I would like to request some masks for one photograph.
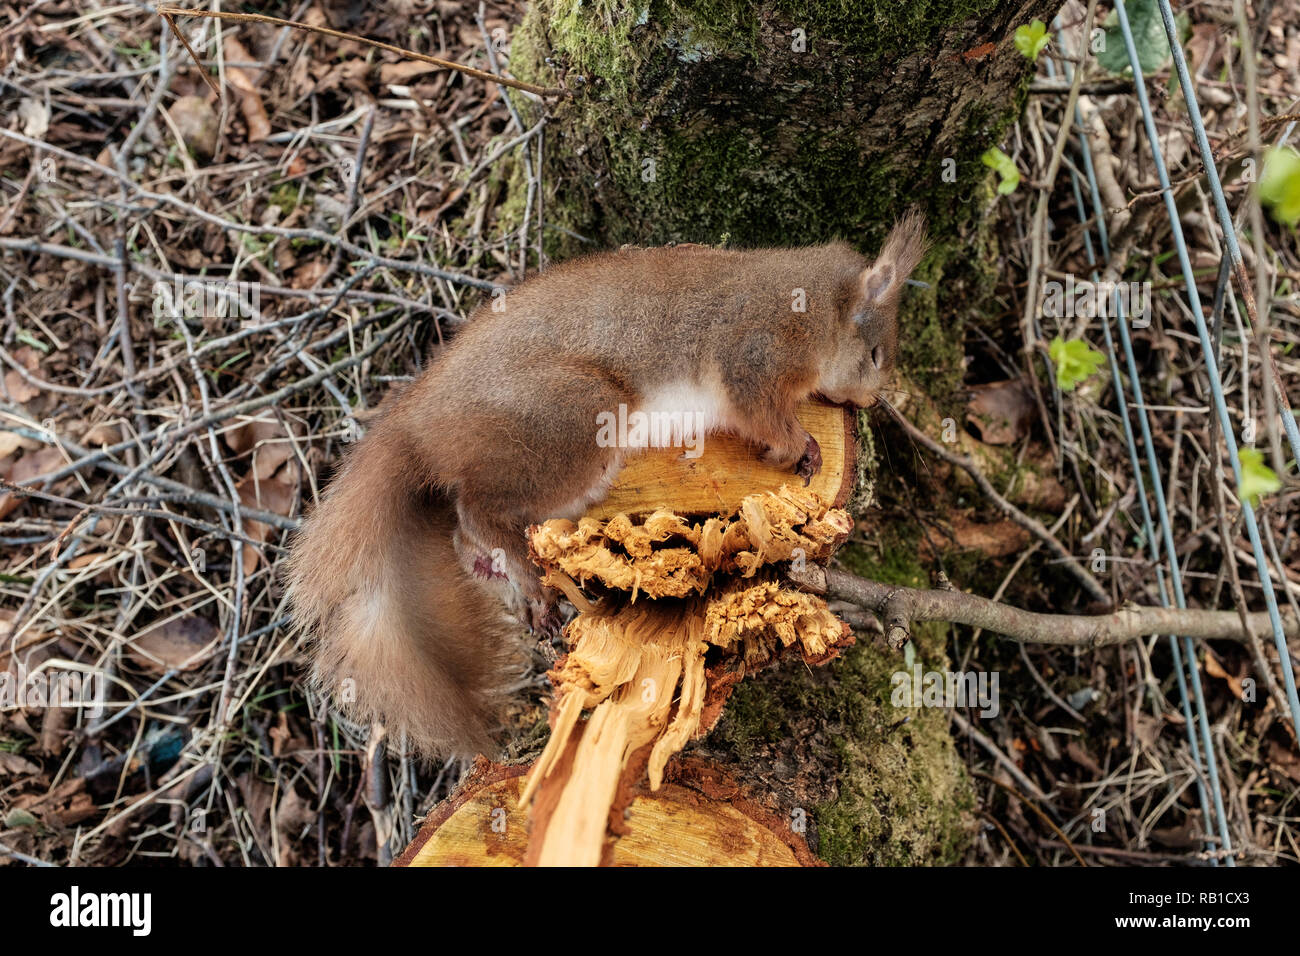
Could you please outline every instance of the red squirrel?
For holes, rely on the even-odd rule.
[[[764,459],[807,479],[821,466],[820,449],[795,416],[796,405],[811,396],[862,407],[873,404],[896,360],[899,293],[926,249],[923,218],[911,214],[898,221],[873,263],[842,242],[807,248],[730,251],[701,246],[630,248],[575,259],[533,276],[482,306],[416,380],[388,400],[296,536],[288,565],[288,593],[295,622],[314,634],[312,675],[316,685],[341,697],[353,716],[406,730],[412,747],[429,756],[490,750],[510,670],[512,625],[490,579],[504,575],[537,607],[553,600],[529,562],[525,528],[548,518],[576,517],[603,496],[631,448],[597,439],[598,423],[620,411],[692,415],[704,433],[730,432],[752,443]]]

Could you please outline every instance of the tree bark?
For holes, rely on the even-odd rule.
[[[918,276],[930,289],[913,291],[904,307],[903,364],[936,400],[955,394],[960,385],[962,316],[992,289],[994,248],[984,218],[994,197],[980,156],[998,141],[1024,104],[1033,67],[1013,45],[1014,29],[1036,17],[1048,22],[1060,5],[1050,0],[965,0],[936,4],[904,0],[783,0],[764,3],[724,0],[688,4],[629,0],[536,0],[511,46],[511,69],[519,78],[549,86],[564,84],[575,95],[547,107],[543,178],[547,249],[555,258],[631,242],[646,245],[682,241],[744,246],[812,244],[841,237],[870,255],[900,212],[915,205],[928,215],[935,247]]]
[[[910,291],[902,313],[902,367],[910,382],[943,405],[960,393],[964,319],[992,289],[995,246],[985,219],[994,194],[980,158],[1021,111],[1033,67],[1013,46],[1013,29],[1036,18],[1048,21],[1060,5],[1050,0],[968,0],[945,4],[868,0],[850,5],[834,0],[715,0],[693,4],[644,0],[536,0],[511,46],[511,71],[525,81],[571,89],[573,96],[547,106],[542,181],[547,254],[555,258],[631,242],[642,245],[684,241],[742,246],[810,244],[841,237],[871,255],[896,215],[915,205],[927,213],[935,246],[917,277],[929,285]],[[773,814],[806,813],[808,845],[832,863],[939,863],[959,860],[970,832],[970,793],[942,710],[891,708],[891,676],[904,662],[879,642],[862,640],[841,659],[821,668],[780,667],[740,682],[714,732],[688,751],[727,767]],[[946,668],[942,628],[917,626],[915,667]],[[539,105],[515,98],[536,122]]]

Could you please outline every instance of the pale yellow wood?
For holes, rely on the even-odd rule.
[[[652,788],[658,789],[666,761],[688,741],[698,726],[705,692],[703,618],[695,602],[679,605],[643,601],[619,614],[584,618],[588,625],[561,667],[551,673],[559,700],[554,732],[533,769],[521,802],[526,803],[551,775],[574,730],[578,731],[579,741],[563,777],[549,781],[557,785],[558,801],[547,822],[535,858],[540,865],[599,866],[605,841],[607,816],[616,797],[628,756],[648,743],[657,742],[650,758],[649,775]],[[565,718],[579,709],[591,708],[591,716],[579,725]]]
[[[429,838],[407,865],[413,866],[521,866],[527,847],[527,810],[518,803],[524,778],[515,777],[499,781],[477,791],[431,834]]]
[[[818,597],[791,590],[768,567],[794,559],[825,560],[852,530],[851,516],[806,490],[786,487],[745,496],[733,515],[693,522],[667,510],[644,517],[550,521],[532,531],[532,552],[548,572],[546,580],[598,581],[609,589],[639,595],[640,599],[580,613],[564,630],[569,652],[548,675],[554,687],[550,740],[532,768],[520,802],[532,805],[530,844],[525,861],[542,865],[595,866],[604,858],[609,814],[631,786],[647,781],[652,792],[660,789],[668,762],[699,731],[708,693],[705,659],[711,647],[721,648],[745,666],[760,666],[787,648],[798,648],[807,663],[823,661],[848,638],[848,629]],[[685,841],[679,851],[689,858],[702,851],[690,845],[697,834],[656,833],[654,838]]]
[[[731,805],[706,799],[681,787],[667,786],[660,793],[634,797],[626,818],[631,831],[615,843],[611,863],[617,866],[799,866],[793,851],[776,834]],[[415,867],[438,866],[522,866],[527,846],[527,810],[519,805],[522,776],[495,782],[477,791],[436,828],[407,865]]]
[[[788,470],[779,470],[760,461],[760,450],[732,436],[719,434],[706,436],[700,458],[686,459],[679,448],[655,449],[630,457],[605,497],[587,512],[587,516],[606,519],[620,513],[641,514],[665,507],[679,514],[726,514],[734,511],[745,496],[760,491],[775,491],[783,485],[802,482]],[[842,407],[807,401],[796,410],[801,423],[820,444],[824,465],[808,486],[828,502],[839,503],[850,450],[846,448],[846,418],[851,414]]]
[[[792,850],[773,833],[733,807],[722,803],[687,804],[658,794],[634,799],[629,809],[627,821],[630,831],[616,842],[613,858],[613,865],[664,866],[704,866],[793,867],[799,864]]]

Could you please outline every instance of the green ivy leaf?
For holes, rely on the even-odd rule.
[[[1139,62],[1144,74],[1150,74],[1160,69],[1171,56],[1157,0],[1127,0],[1126,10]],[[1103,24],[1105,31],[1103,48],[1096,56],[1101,66],[1113,74],[1120,75],[1132,71],[1117,13],[1113,10]]]
[[[1020,174],[1014,162],[1010,157],[997,147],[991,147],[981,155],[981,162],[998,173],[999,181],[997,192],[1001,195],[1006,195],[1014,192],[1020,181]]]
[[[1258,505],[1261,496],[1270,494],[1280,489],[1281,483],[1275,472],[1264,463],[1262,453],[1256,448],[1243,446],[1238,453],[1241,467],[1241,477],[1238,493],[1241,500],[1247,501],[1254,507]]]
[[[3,822],[6,829],[15,829],[21,827],[31,826],[38,823],[38,819],[31,813],[24,809],[12,809],[6,815]]]
[[[1075,387],[1095,373],[1100,365],[1107,361],[1104,354],[1090,347],[1086,341],[1079,339],[1066,341],[1059,335],[1050,343],[1049,354],[1055,364],[1058,384],[1062,391],[1073,391]]]
[[[1261,202],[1269,207],[1274,218],[1284,224],[1294,228],[1300,221],[1300,153],[1290,146],[1271,149],[1265,156],[1263,169],[1258,188]]]
[[[1017,49],[1027,58],[1031,61],[1036,61],[1039,55],[1050,43],[1050,38],[1047,34],[1047,27],[1041,20],[1035,19],[1029,24],[1020,26],[1014,31],[1014,43]]]
[[[30,332],[25,329],[19,328],[16,334],[16,338],[21,342],[34,348],[47,355],[50,350],[50,346],[43,342]]]

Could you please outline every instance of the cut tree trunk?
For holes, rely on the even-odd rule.
[[[904,0],[648,3],[643,0],[536,0],[511,45],[510,68],[517,77],[572,89],[574,97],[546,107],[541,207],[548,253],[554,258],[620,245],[686,241],[743,246],[808,244],[842,237],[872,255],[895,217],[912,205],[927,212],[934,247],[902,304],[900,347],[904,387],[924,394],[944,414],[961,420],[964,323],[979,316],[995,281],[996,241],[987,224],[994,193],[980,156],[999,141],[1022,108],[1032,65],[1013,46],[1014,29],[1037,18],[1048,22],[1060,6],[1050,0],[974,0],[941,5]],[[970,834],[970,795],[942,710],[901,711],[890,704],[891,677],[902,668],[896,655],[863,641],[825,668],[776,667],[738,685],[713,733],[691,745],[690,753],[733,769],[775,814],[805,813],[809,846],[821,859],[836,863],[943,863],[959,859]],[[946,669],[943,629],[923,626],[915,634],[916,667]],[[512,184],[520,211],[528,186],[521,165]],[[885,570],[909,563],[884,553],[867,557]],[[516,98],[527,119],[541,119],[538,106]]]
[[[643,783],[637,786],[627,806],[624,822],[627,834],[610,845],[609,866],[812,866],[820,863],[789,824],[740,794],[740,785],[717,769],[702,761],[683,760],[673,764],[673,777],[656,792]],[[435,809],[395,866],[525,866],[529,852],[529,826],[526,811],[520,801],[528,766],[501,766],[482,759],[458,793]]]

